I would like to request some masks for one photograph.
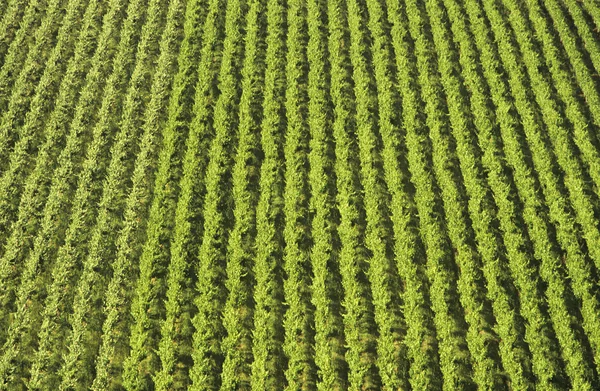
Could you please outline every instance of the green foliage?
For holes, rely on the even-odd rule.
[[[16,71],[10,65],[4,68],[4,64],[12,64],[16,65],[22,63],[27,54],[27,50],[32,38],[32,33],[38,25],[40,19],[43,15],[43,11],[46,6],[47,2],[43,0],[37,1],[17,0],[19,1],[4,2],[7,7],[2,13],[2,17],[0,20],[0,61],[3,65],[3,69],[0,69],[0,80],[5,80],[6,77],[10,77],[10,73]],[[7,86],[3,96],[9,92]]]
[[[193,318],[194,331],[192,347],[192,356],[194,364],[190,372],[191,390],[218,389],[222,384],[220,377],[225,354],[221,344],[225,334],[222,311],[225,306],[227,295],[225,283],[228,263],[227,247],[233,223],[231,190],[232,182],[231,170],[234,156],[230,151],[244,149],[238,145],[239,131],[240,74],[245,54],[241,31],[246,27],[247,4],[242,0],[227,1],[223,55],[219,75],[219,86],[220,94],[215,104],[214,113],[214,137],[207,152],[208,162],[206,168],[204,205],[202,209],[203,224],[200,248],[194,260],[197,279],[194,303],[197,310]]]
[[[323,390],[340,390],[347,389],[347,366],[344,360],[345,351],[343,325],[341,314],[341,286],[338,262],[339,256],[339,238],[336,229],[339,224],[335,201],[336,191],[335,170],[332,130],[333,111],[330,103],[329,88],[329,81],[327,77],[328,56],[326,30],[326,1],[309,1],[307,7],[307,19],[309,38],[307,54],[309,64],[308,85],[309,106],[308,104],[309,125],[311,134],[309,160],[310,167],[309,180],[311,188],[310,211],[313,216],[311,228],[314,240],[310,255],[313,273],[312,288],[312,303],[315,309],[315,363],[318,368],[319,380],[316,388]]]
[[[127,353],[126,342],[130,319],[128,315],[130,306],[132,284],[136,271],[135,262],[141,251],[144,226],[145,221],[141,221],[138,216],[147,212],[151,190],[153,168],[163,115],[166,110],[175,62],[180,40],[179,32],[185,7],[184,1],[171,1],[167,11],[165,24],[160,43],[160,54],[158,58],[156,71],[152,77],[149,100],[142,120],[138,123],[134,115],[129,115],[129,99],[126,103],[122,128],[142,127],[140,149],[135,161],[132,177],[132,186],[126,201],[123,225],[116,240],[117,247],[112,276],[107,288],[103,311],[106,316],[102,330],[102,341],[96,363],[96,375],[91,389],[102,390],[118,388],[122,380],[122,366]],[[132,76],[132,81],[147,68],[144,63],[138,62]],[[136,72],[141,68],[142,72]]]
[[[584,390],[600,389],[600,84],[597,77],[600,66],[600,6],[593,0],[346,0],[0,0],[0,390],[257,390]]]
[[[58,154],[56,142],[71,117],[73,107],[78,100],[74,99],[84,79],[80,77],[89,63],[90,51],[94,49],[99,20],[96,16],[99,12],[98,4],[89,4],[84,17],[84,25],[75,49],[75,53],[69,62],[65,75],[61,83],[55,108],[47,122],[47,138],[37,157],[34,171],[27,179],[17,222],[17,227],[27,220],[30,225],[36,214],[35,208],[43,204],[44,191],[40,190],[49,186],[42,181],[48,181],[44,175],[54,166],[52,154]],[[30,267],[29,271],[42,268],[53,269],[53,265],[43,265],[43,259],[52,257],[56,248],[56,237],[61,231],[61,226],[65,221],[57,217],[64,206],[64,199],[60,199],[55,192],[51,192],[50,199],[45,205],[40,229],[35,238],[33,248],[25,260],[25,269]],[[32,109],[28,116],[22,133],[26,134],[28,129],[35,129],[44,126],[40,122],[40,113],[45,110],[39,108],[42,103],[43,94],[37,94],[32,103]],[[36,339],[27,333],[35,333],[39,324],[37,315],[26,312],[18,315],[28,317],[28,328],[12,333],[13,338],[27,339],[30,345]],[[37,283],[32,281],[30,291],[26,296],[32,302],[37,302],[44,294],[44,285],[39,283],[46,280],[44,273],[37,277],[23,275],[23,280],[34,279]],[[13,168],[21,163],[19,159],[11,159],[11,166],[1,181],[9,187],[17,186],[22,180]],[[56,190],[56,182],[63,184],[62,192],[69,194],[69,182],[64,170],[57,170],[53,190]],[[116,22],[113,11],[104,23],[105,31],[109,33],[113,30]],[[19,238],[15,234],[21,231],[17,228],[10,237],[9,245]],[[20,349],[26,351],[28,356],[32,356],[28,344],[21,344]],[[50,80],[45,74],[40,85],[50,88],[44,81]],[[105,44],[106,34],[100,38],[100,44]],[[52,73],[57,71],[49,66],[46,72]],[[64,154],[59,162],[64,168]],[[48,294],[57,296],[57,292],[49,290]],[[60,50],[51,56],[60,56]],[[23,283],[22,288],[31,282]],[[24,247],[20,239],[19,246]],[[60,264],[56,269],[63,269]],[[26,136],[20,140],[31,138]],[[15,156],[20,154],[15,150]],[[72,34],[68,30],[65,34]]]
[[[285,245],[283,256],[283,268],[285,275],[283,287],[287,304],[283,323],[285,334],[283,349],[289,362],[284,374],[287,381],[286,390],[309,389],[316,384],[316,369],[314,362],[313,308],[310,299],[311,272],[309,254],[311,242],[308,177],[308,149],[309,131],[307,121],[307,70],[306,63],[307,49],[307,15],[306,4],[299,0],[292,0],[288,2],[287,18],[288,22],[287,39],[287,51],[285,104],[287,124],[284,146],[285,170],[284,178],[285,186],[283,197],[283,207],[285,223],[282,228]]]
[[[163,302],[166,294],[166,280],[165,276],[169,258],[169,246],[173,228],[177,193],[176,183],[181,173],[180,160],[184,153],[184,141],[188,131],[190,112],[193,105],[192,95],[194,83],[197,79],[197,70],[202,39],[202,23],[205,17],[204,2],[198,1],[186,5],[186,10],[183,37],[177,61],[178,65],[168,107],[167,120],[163,130],[162,145],[158,159],[158,165],[146,231],[146,238],[139,261],[139,275],[131,309],[134,323],[131,328],[129,356],[124,364],[124,382],[126,389],[139,390],[150,388],[153,381],[152,376],[160,367],[157,349],[160,336],[160,321],[165,311]],[[146,126],[157,126],[156,118],[147,117]],[[163,84],[157,84],[155,90],[165,92]],[[156,387],[160,389],[165,384],[158,381]]]
[[[44,72],[47,66],[59,67],[64,59],[57,55],[51,59],[51,54],[59,52],[70,47],[75,37],[81,14],[85,6],[85,1],[50,0],[40,25],[35,31],[34,38],[29,51],[24,50],[24,42],[18,42],[15,50],[23,56],[17,54],[9,59],[0,70],[0,108],[1,114],[0,125],[0,169],[6,170],[8,156],[7,152],[11,151],[17,135],[16,130],[22,126],[25,116],[29,111],[32,98],[43,75],[57,76],[57,70],[52,70],[48,73]],[[30,16],[23,25],[27,26],[29,22],[33,23],[39,16],[35,9],[30,12]],[[33,32],[24,31],[22,37]],[[63,57],[69,54],[61,53]],[[46,92],[42,88],[38,91]],[[51,88],[48,92],[55,92]]]
[[[380,385],[380,379],[375,362],[376,350],[376,328],[369,288],[364,278],[367,269],[364,242],[365,217],[362,208],[363,199],[360,193],[361,188],[358,175],[357,143],[354,139],[356,130],[356,124],[353,119],[355,110],[353,99],[352,76],[348,66],[350,62],[348,25],[343,21],[347,11],[341,2],[330,2],[328,8],[330,31],[329,49],[332,73],[331,93],[334,110],[333,134],[335,141],[335,169],[337,193],[336,202],[340,217],[340,223],[337,229],[340,240],[339,267],[342,281],[343,293],[342,305],[344,309],[343,315],[345,340],[347,345],[345,357],[348,367],[348,381],[350,389],[377,389]]]
[[[87,319],[75,326],[68,336],[68,351],[63,354],[63,363],[60,370],[61,381],[60,389],[89,388],[94,380],[92,364],[100,346],[104,314],[101,312],[105,287],[110,277],[112,262],[115,258],[117,234],[123,225],[121,218],[125,205],[127,187],[124,183],[127,174],[131,172],[131,164],[124,163],[124,158],[132,149],[132,138],[137,137],[141,121],[141,110],[144,106],[144,89],[149,89],[148,82],[151,76],[146,69],[147,63],[153,60],[158,47],[158,29],[161,25],[163,4],[159,0],[150,2],[148,12],[149,16],[143,28],[137,49],[136,64],[131,74],[122,112],[123,122],[116,132],[116,116],[122,113],[111,111],[115,104],[121,104],[120,93],[127,86],[117,82],[113,84],[107,83],[109,91],[105,94],[97,123],[94,129],[97,136],[94,141],[99,143],[88,148],[88,165],[98,164],[98,154],[106,140],[108,134],[116,133],[110,156],[107,160],[106,176],[99,201],[99,206],[95,221],[89,224],[93,227],[89,239],[89,246],[86,253],[73,255],[82,257],[82,273],[76,284],[71,317],[75,319]],[[121,40],[122,48],[116,58],[112,77],[123,78],[122,74],[132,65],[131,60],[135,41]],[[143,3],[132,2],[132,17],[126,27],[135,28],[136,19],[143,8]],[[107,241],[113,244],[105,247]],[[90,191],[84,186],[82,191]]]
[[[267,11],[266,63],[263,108],[260,136],[261,150],[263,155],[258,186],[259,196],[256,212],[256,249],[253,272],[255,280],[253,299],[254,308],[251,375],[250,386],[253,391],[277,388],[284,384],[284,376],[285,358],[283,350],[284,331],[282,321],[284,311],[283,274],[282,270],[283,236],[280,228],[283,221],[283,192],[284,188],[283,175],[284,171],[283,146],[285,123],[283,118],[285,89],[285,58],[280,54],[285,48],[285,33],[286,23],[284,2],[280,0],[268,0]]]
[[[177,108],[171,108],[171,112],[175,111],[175,116],[170,115],[171,126],[184,129],[190,115],[194,115],[189,126],[189,135],[186,142],[186,150],[182,165],[182,174],[179,184],[180,191],[176,206],[174,227],[170,246],[171,254],[168,271],[165,309],[166,317],[161,326],[161,335],[158,352],[161,363],[161,370],[156,375],[156,385],[158,389],[184,389],[189,387],[193,329],[191,322],[194,312],[192,300],[194,289],[196,263],[194,259],[199,247],[194,239],[200,236],[201,220],[200,209],[202,205],[207,157],[205,153],[211,140],[211,128],[208,120],[212,114],[214,98],[217,92],[214,85],[218,71],[222,46],[218,44],[224,29],[224,16],[220,9],[224,3],[218,0],[212,0],[204,23],[201,49],[193,47],[189,50],[201,50],[196,87],[188,93],[195,93],[194,100],[182,100],[181,104],[177,102]],[[182,94],[179,99],[184,99]],[[190,56],[195,52],[191,51]]]
[[[250,1],[248,12],[246,43],[242,73],[242,93],[239,105],[238,145],[231,176],[234,207],[233,213],[234,225],[229,236],[226,271],[227,277],[225,284],[228,291],[228,295],[223,311],[223,326],[226,334],[221,345],[224,353],[221,390],[247,390],[251,389],[252,327],[253,316],[252,305],[252,287],[253,283],[251,263],[255,255],[255,245],[256,224],[255,213],[259,194],[254,189],[259,177],[260,158],[259,153],[259,135],[260,105],[255,103],[262,101],[262,91],[264,79],[264,57],[262,41],[264,26],[262,22],[266,3],[261,0]]]

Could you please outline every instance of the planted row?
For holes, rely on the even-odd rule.
[[[283,230],[285,245],[283,256],[283,268],[285,273],[284,286],[285,301],[287,305],[283,323],[285,332],[284,351],[288,361],[285,373],[287,381],[286,389],[313,388],[316,382],[316,369],[314,363],[314,310],[310,298],[311,274],[309,251],[311,246],[308,175],[308,147],[309,131],[307,121],[308,98],[307,89],[307,13],[306,4],[299,0],[292,0],[287,3],[287,60],[286,69],[287,81],[285,99],[287,126],[284,145],[285,169],[284,211],[285,219]]]
[[[72,329],[66,340],[67,351],[63,355],[63,363],[59,372],[61,379],[60,388],[76,387],[77,383],[90,388],[94,379],[93,363],[98,351],[104,315],[101,310],[106,287],[112,271],[110,267],[116,252],[116,238],[123,225],[122,215],[125,205],[128,188],[124,183],[132,171],[132,160],[124,158],[136,153],[131,141],[137,138],[148,93],[152,73],[147,65],[157,57],[159,33],[164,17],[164,2],[154,0],[147,5],[148,16],[137,47],[136,64],[129,79],[127,71],[132,53],[127,46],[117,55],[114,75],[123,79],[124,83],[108,84],[99,116],[99,121],[94,129],[96,136],[88,150],[88,156],[84,165],[101,164],[106,171],[104,180],[92,177],[98,173],[91,170],[86,172],[89,176],[83,177],[81,191],[82,200],[89,201],[89,185],[98,181],[102,183],[98,197],[98,212],[89,223],[90,231],[86,242],[88,246],[83,253],[76,252],[67,255],[79,258],[68,262],[81,262],[82,273],[76,283],[71,316]],[[110,159],[100,160],[106,137],[114,134],[114,142],[111,147]],[[120,104],[124,99],[122,112],[113,110],[115,103]],[[137,3],[132,10],[143,12],[143,4]],[[117,115],[123,119],[123,126],[116,127]],[[133,43],[121,40],[122,45]],[[134,22],[139,13],[133,13]],[[125,96],[120,96],[119,92],[125,92]],[[132,36],[137,36],[134,29]]]
[[[4,8],[0,13],[2,16],[0,20],[0,69],[7,61],[7,52],[13,51],[13,56],[17,54],[21,56],[26,55],[27,47],[26,43],[24,48],[22,43],[32,36],[30,29],[41,16],[42,12],[39,8],[43,7],[44,2],[20,0],[8,1],[3,2]]]
[[[15,246],[7,249],[7,253],[14,257],[10,261],[19,264],[23,263],[21,281],[15,300],[16,310],[8,327],[8,338],[6,342],[9,347],[2,357],[3,362],[11,362],[19,357],[25,361],[22,365],[10,364],[18,368],[28,368],[32,354],[31,349],[37,332],[39,309],[35,307],[42,304],[39,298],[45,295],[45,281],[52,264],[55,254],[56,247],[53,243],[64,227],[66,219],[57,219],[56,203],[57,199],[53,196],[44,209],[45,213],[38,233],[33,242],[33,249],[26,257],[20,258],[15,247],[20,248],[26,247],[26,241],[21,237],[15,236],[14,232],[23,234],[20,230],[14,231],[10,238],[9,245]],[[99,11],[95,4],[90,3],[84,18],[84,26],[76,50],[77,56],[70,61],[68,69],[69,76],[61,86],[61,93],[74,94],[70,88],[74,84],[76,90],[77,84],[73,79],[78,76],[77,69],[85,65],[86,50],[90,49],[84,46],[95,39],[94,32],[97,28],[96,21],[94,17]],[[35,207],[43,203],[44,197],[40,196],[35,199],[41,191],[37,187],[40,183],[30,182],[24,199],[23,206],[20,210],[18,223],[25,221],[31,226]],[[36,166],[37,176],[32,175],[31,180],[39,179],[40,174]],[[19,305],[24,300],[31,304],[27,306]],[[6,183],[7,176],[2,176],[2,183]],[[43,164],[43,159],[37,159],[36,163]],[[13,290],[17,291],[17,286],[12,286]],[[41,166],[47,171],[50,168]],[[8,186],[16,186],[9,182]],[[11,285],[17,285],[15,280]]]
[[[175,219],[170,248],[171,253],[168,271],[165,311],[165,319],[161,326],[158,353],[162,367],[156,378],[157,389],[168,389],[172,387],[190,387],[190,368],[192,364],[192,336],[194,331],[192,320],[195,310],[193,299],[195,291],[198,246],[196,238],[201,238],[203,219],[201,213],[204,190],[205,173],[208,157],[207,153],[213,134],[211,118],[218,92],[215,87],[220,66],[225,15],[221,12],[224,4],[221,0],[214,0],[210,2],[203,29],[201,53],[194,99],[181,106],[181,117],[177,116],[177,126],[185,126],[187,109],[193,105],[193,109],[188,113],[196,115],[191,119],[185,154],[183,158],[181,179],[179,183],[179,194],[175,211]]]
[[[222,343],[224,358],[221,376],[221,390],[250,389],[251,382],[253,304],[252,298],[254,277],[252,273],[252,262],[255,256],[256,220],[255,215],[258,198],[257,185],[259,178],[260,156],[259,131],[262,97],[261,93],[264,81],[264,15],[266,3],[262,0],[250,1],[247,19],[246,42],[241,86],[242,90],[239,106],[238,144],[231,175],[234,208],[233,212],[234,224],[229,237],[226,270],[227,278],[225,283],[228,294],[223,310],[223,325],[225,333]]]
[[[313,271],[312,288],[312,303],[314,307],[315,331],[314,360],[317,367],[317,389],[325,390],[338,389],[347,389],[347,365],[344,359],[345,347],[341,302],[342,294],[338,262],[339,250],[339,237],[336,231],[339,220],[335,202],[336,190],[336,183],[334,171],[334,149],[332,137],[332,125],[333,115],[330,94],[326,21],[326,1],[309,1],[307,5],[307,21],[309,37],[307,51],[307,57],[309,66],[308,81],[308,125],[310,130],[309,155],[310,170],[308,176],[311,191],[310,208],[312,217],[311,230],[314,239],[310,253],[311,265]]]
[[[208,163],[206,167],[205,182],[206,193],[202,210],[203,223],[200,248],[194,260],[196,264],[194,270],[197,277],[194,303],[196,310],[193,320],[194,330],[192,349],[193,366],[190,371],[191,389],[201,389],[205,387],[218,388],[221,384],[220,374],[225,353],[222,346],[224,331],[222,313],[227,295],[224,283],[228,261],[226,249],[232,225],[231,172],[232,158],[229,151],[236,148],[238,138],[240,73],[245,52],[243,42],[247,3],[243,0],[228,1],[226,14],[222,61],[219,73],[219,86],[220,94],[215,104],[213,118],[214,136],[208,149]]]
[[[286,56],[282,55],[286,50],[286,17],[285,2],[281,0],[267,0],[267,30],[266,45],[264,98],[261,103],[263,108],[260,135],[260,140],[263,157],[260,169],[259,196],[256,212],[256,249],[253,272],[255,279],[254,294],[252,357],[250,387],[255,391],[280,387],[285,383],[284,370],[286,362],[283,350],[284,333],[282,319],[285,311],[283,285],[283,249],[284,245],[282,229],[284,214],[283,196],[284,188],[284,155],[283,151],[285,126]]]
[[[547,262],[555,262],[556,258],[551,260],[544,258],[540,269],[532,268],[526,258],[528,255],[519,252],[515,253],[515,248],[511,244],[509,260],[509,265],[515,274],[522,273],[541,274],[542,279],[548,284],[547,300],[551,322],[555,329],[559,342],[563,345],[567,344],[572,352],[570,360],[578,363],[576,365],[578,374],[570,373],[575,383],[580,387],[590,386],[591,378],[587,375],[580,375],[587,370],[589,373],[589,369],[585,369],[584,346],[579,343],[576,327],[572,328],[571,316],[565,301],[558,299],[566,296],[565,287],[563,277],[560,272],[556,272],[557,266],[556,264],[551,265]],[[529,290],[536,292],[537,287],[523,287],[522,283],[517,278],[518,286],[521,292]],[[463,169],[463,173],[468,173],[468,169]],[[536,297],[535,292],[531,297]],[[480,112],[483,107],[479,106]],[[474,81],[471,76],[470,81]],[[474,115],[478,115],[477,110]],[[499,319],[502,314],[498,314]],[[505,223],[500,225],[509,225]],[[523,315],[527,316],[527,312]],[[515,216],[512,216],[513,221]]]
[[[121,25],[119,17],[126,5],[123,1],[115,0],[110,5],[96,51],[70,127],[65,147],[59,156],[48,199],[54,201],[46,203],[44,215],[51,220],[72,202],[71,214],[63,243],[58,250],[55,260],[38,336],[39,343],[31,371],[30,387],[40,389],[58,386],[57,370],[67,347],[61,343],[67,335],[65,324],[70,311],[82,260],[87,248],[86,243],[90,237],[85,227],[93,223],[94,213],[102,185],[100,179],[105,172],[106,156],[114,128],[110,124],[111,106],[120,101],[117,97],[127,78],[126,68],[132,61],[136,41],[139,34],[139,16],[143,11],[144,1],[133,1],[128,6],[129,16]],[[83,161],[79,160],[84,148],[81,136],[93,128],[87,153]],[[79,163],[82,167],[78,180],[72,182],[65,179],[74,176],[74,172]],[[98,96],[105,91],[102,107],[98,112]],[[116,48],[119,26],[122,26],[123,35]],[[106,78],[108,83],[105,90],[103,82]]]
[[[400,171],[392,161],[397,158],[396,151],[397,144],[392,144],[390,136],[398,122],[398,113],[392,108],[397,100],[396,91],[390,87],[393,81],[389,72],[390,68],[389,57],[390,48],[384,40],[385,21],[379,4],[375,1],[358,2],[353,0],[348,2],[348,17],[350,33],[350,57],[353,68],[354,90],[356,101],[356,132],[360,162],[361,185],[364,190],[364,203],[366,223],[365,232],[365,246],[369,253],[367,273],[374,310],[374,319],[377,326],[377,364],[382,386],[387,389],[408,389],[407,353],[402,344],[406,331],[400,308],[400,296],[403,292],[396,291],[399,284],[396,267],[397,260],[393,250],[394,238],[392,227],[390,201],[399,208],[398,213],[415,205],[403,191],[406,183],[405,172]],[[393,177],[403,184],[399,188],[389,189],[384,181]],[[383,139],[383,144],[378,137],[377,128]],[[360,16],[368,13],[368,19]],[[399,236],[405,232],[395,232]]]
[[[153,380],[152,375],[161,370],[158,348],[160,337],[161,321],[165,315],[165,306],[167,283],[167,272],[175,213],[178,184],[182,170],[180,161],[185,152],[185,145],[191,120],[195,87],[198,77],[198,66],[202,44],[203,25],[206,17],[206,3],[202,1],[195,1],[186,5],[183,38],[177,60],[177,72],[174,79],[168,107],[167,119],[163,126],[162,144],[157,164],[152,203],[150,207],[146,231],[146,236],[139,262],[139,275],[131,308],[132,321],[129,344],[130,348],[129,355],[124,363],[123,374],[124,385],[130,390],[142,390],[152,386]],[[166,387],[162,377],[156,380],[156,388]]]
[[[2,46],[0,46],[0,102],[4,106],[6,104],[11,92],[12,85],[19,76],[19,70],[23,68],[24,63],[28,56],[29,49],[34,46],[37,35],[36,31],[44,20],[46,12],[56,12],[57,2],[53,3],[45,0],[33,0],[28,2],[25,8],[25,1],[13,2],[14,8],[12,5],[8,8],[1,21],[0,30]],[[21,19],[19,24],[19,15],[22,11]],[[19,28],[13,31],[18,24]]]
[[[335,169],[337,193],[336,202],[340,217],[337,233],[340,239],[340,247],[338,259],[343,291],[343,313],[344,335],[347,346],[345,357],[348,368],[348,388],[353,390],[366,389],[380,389],[381,379],[376,363],[377,345],[377,327],[375,323],[371,294],[366,276],[367,270],[367,252],[364,246],[365,220],[359,173],[358,147],[355,138],[357,130],[355,101],[349,48],[350,44],[349,27],[347,19],[347,9],[342,1],[330,1],[328,5],[329,31],[329,60],[331,64],[331,97],[333,106],[333,134],[335,142]]]
[[[26,255],[35,237],[36,225],[32,223],[32,230],[23,232],[23,227],[10,233],[10,241],[4,248],[0,261],[0,281],[2,285],[0,292],[0,301],[2,305],[0,316],[3,318],[15,310],[14,295],[19,284],[19,277],[24,268]],[[74,38],[69,35],[77,35],[78,30],[76,20],[82,16],[78,14],[86,6],[82,1],[74,4],[65,17],[65,23],[59,30],[57,46],[53,49],[50,58],[54,65],[61,56],[69,57],[73,50]],[[13,95],[9,109],[4,112],[0,124],[0,134],[8,134],[14,131],[18,126],[14,114],[25,108],[27,99],[23,97],[19,98],[19,94],[30,94],[34,89],[26,78],[28,74],[23,70],[20,81],[21,85],[28,87],[22,89],[16,88]],[[43,105],[51,103],[52,93],[57,89],[55,85],[59,82],[62,70],[59,65],[48,67],[48,72],[44,72],[39,88],[35,88],[36,94],[34,100],[37,105],[32,112],[34,116],[47,110]],[[12,193],[15,187],[19,188],[22,183],[11,183],[11,178],[17,168],[27,164],[28,152],[22,149],[15,156],[11,156],[10,166],[0,168],[3,183],[7,185],[0,191],[4,196],[0,197],[5,201],[2,206],[14,203],[18,192]],[[9,210],[1,210],[0,214],[4,219],[1,230],[5,236],[10,230],[7,223],[11,220],[10,207]],[[91,9],[87,16],[87,24],[88,32],[93,29],[93,18],[95,9]],[[33,72],[35,68],[33,65],[25,69]],[[0,343],[5,343],[4,338],[0,338]],[[21,137],[28,138],[25,133]],[[36,62],[37,58],[29,60]],[[25,198],[25,203],[31,201]],[[29,272],[34,272],[36,266]],[[41,44],[37,49],[42,50]],[[35,260],[33,265],[37,265]]]
[[[185,6],[184,1],[170,1],[167,11],[166,21],[160,42],[160,54],[157,60],[156,72],[151,76],[150,99],[145,108],[141,98],[126,100],[124,115],[121,127],[126,129],[138,127],[142,128],[139,150],[134,164],[131,189],[127,197],[122,228],[116,240],[116,252],[111,279],[106,290],[103,312],[106,317],[103,324],[100,349],[95,362],[96,372],[92,388],[98,390],[112,389],[121,385],[123,362],[128,355],[127,343],[130,321],[128,314],[131,301],[131,291],[138,269],[137,263],[143,243],[142,239],[145,226],[148,205],[151,194],[157,146],[171,87],[172,75],[176,70],[174,66],[180,42],[180,29]],[[148,64],[138,60],[131,81],[137,81],[139,75],[137,66],[145,68]],[[143,119],[133,114],[140,111],[144,111]],[[140,99],[137,108],[131,102]]]
[[[508,89],[511,84],[516,82],[519,73],[515,58],[508,55],[509,51],[512,44],[504,31],[500,41],[497,54],[491,42],[489,35],[481,35],[482,24],[480,11],[467,7],[471,23],[480,31],[473,33],[484,58],[484,72],[488,78],[493,100],[498,108],[498,119],[507,157],[513,169],[515,183],[523,203],[524,211],[523,215],[525,222],[529,225],[536,256],[546,260],[545,262],[553,262],[552,258],[557,259],[557,250],[552,240],[554,236],[553,227],[549,226],[547,218],[543,218],[543,213],[557,213],[550,208],[550,212],[543,206],[546,202],[543,197],[553,194],[545,190],[543,196],[538,190],[537,178],[533,174],[533,164],[541,164],[538,157],[540,144],[532,144],[533,156],[533,162],[528,161],[523,152],[524,138],[522,131],[530,132],[536,129],[536,119],[525,91],[513,90],[514,102],[508,93]],[[535,333],[538,337],[533,337],[533,331],[527,339],[533,352],[541,347],[537,345],[540,333]],[[502,59],[507,68],[509,76],[508,81],[503,80],[498,67]],[[564,230],[568,230],[569,226],[556,226],[559,242],[564,238]],[[534,373],[540,371],[544,374],[548,373],[547,369],[542,369],[542,365],[536,368],[536,359],[534,354],[533,367]],[[548,173],[543,170],[538,170],[540,182],[548,179]],[[492,23],[492,28],[499,28],[502,24],[502,17]],[[486,4],[487,12],[494,12],[494,17],[498,17],[495,9],[490,4]],[[528,311],[531,300],[523,301],[523,309]],[[520,270],[514,274],[517,280],[525,274]],[[566,248],[576,254],[580,251],[576,247]],[[539,382],[548,382],[548,378],[540,376]],[[524,122],[521,129],[520,121]]]
[[[83,0],[51,0],[39,28],[35,30],[35,39],[24,61],[3,66],[0,70],[0,109],[1,113],[0,122],[0,170],[3,171],[7,169],[8,158],[14,143],[20,136],[17,131],[23,124],[25,116],[29,110],[32,99],[36,92],[45,92],[37,87],[44,74],[50,80],[62,76],[62,62],[57,54],[66,49],[68,50],[63,55],[68,55],[71,50],[79,23],[75,23],[80,19],[87,2]],[[44,72],[50,64],[54,68],[48,72]],[[54,62],[47,61],[52,57]],[[50,88],[49,93],[55,92]],[[22,46],[17,49],[22,51]],[[58,45],[59,41],[64,44]]]

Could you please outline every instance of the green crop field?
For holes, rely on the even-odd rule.
[[[596,0],[0,0],[0,390],[129,390],[356,390],[600,390],[600,2]]]

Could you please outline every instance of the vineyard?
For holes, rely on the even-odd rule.
[[[321,390],[600,390],[600,2],[593,0],[0,0],[0,391],[25,390]]]

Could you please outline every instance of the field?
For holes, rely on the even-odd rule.
[[[448,390],[600,390],[600,3],[595,0],[0,0],[0,390]]]

